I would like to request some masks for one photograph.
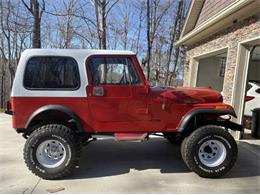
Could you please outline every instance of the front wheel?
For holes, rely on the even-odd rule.
[[[226,131],[222,128],[217,126],[212,125],[208,125],[199,128],[192,133],[186,140],[183,144],[182,149],[182,153],[183,159],[190,170],[196,173],[201,177],[212,178],[219,177],[227,173],[233,166],[236,160],[237,156],[237,145],[233,137]]]
[[[80,144],[77,140],[71,129],[63,125],[59,124],[48,124],[42,126],[34,131],[29,137],[26,142],[24,149],[24,156],[25,162],[30,170],[36,175],[42,178],[47,179],[56,179],[61,178],[71,173],[71,172],[76,165],[79,159],[80,151]]]

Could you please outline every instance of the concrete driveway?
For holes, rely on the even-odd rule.
[[[83,149],[80,165],[71,176],[63,180],[49,181],[41,179],[35,176],[28,170],[23,161],[23,147],[25,140],[11,128],[11,117],[0,113],[0,193],[46,193],[50,192],[65,193],[260,193],[260,142],[255,140],[250,142],[238,142],[239,150],[238,159],[236,165],[225,177],[217,179],[204,179],[189,171],[182,160],[179,152],[180,148],[172,145],[162,138],[152,138],[148,142],[138,143],[117,142],[104,140],[91,143]]]

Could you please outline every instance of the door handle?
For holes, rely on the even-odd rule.
[[[93,96],[104,96],[105,95],[104,88],[102,87],[93,87]]]

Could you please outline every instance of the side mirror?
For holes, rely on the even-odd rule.
[[[104,88],[102,87],[93,87],[93,96],[104,96],[105,92],[104,93]]]

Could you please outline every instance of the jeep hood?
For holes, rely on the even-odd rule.
[[[152,88],[151,89],[151,94],[156,98],[160,97],[162,98],[166,98],[166,99],[181,103],[194,103],[192,104],[199,103],[212,103],[221,102],[223,101],[222,96],[218,91],[209,88],[203,87],[193,87],[195,88],[187,87],[178,87],[174,88],[168,87],[154,87]]]

